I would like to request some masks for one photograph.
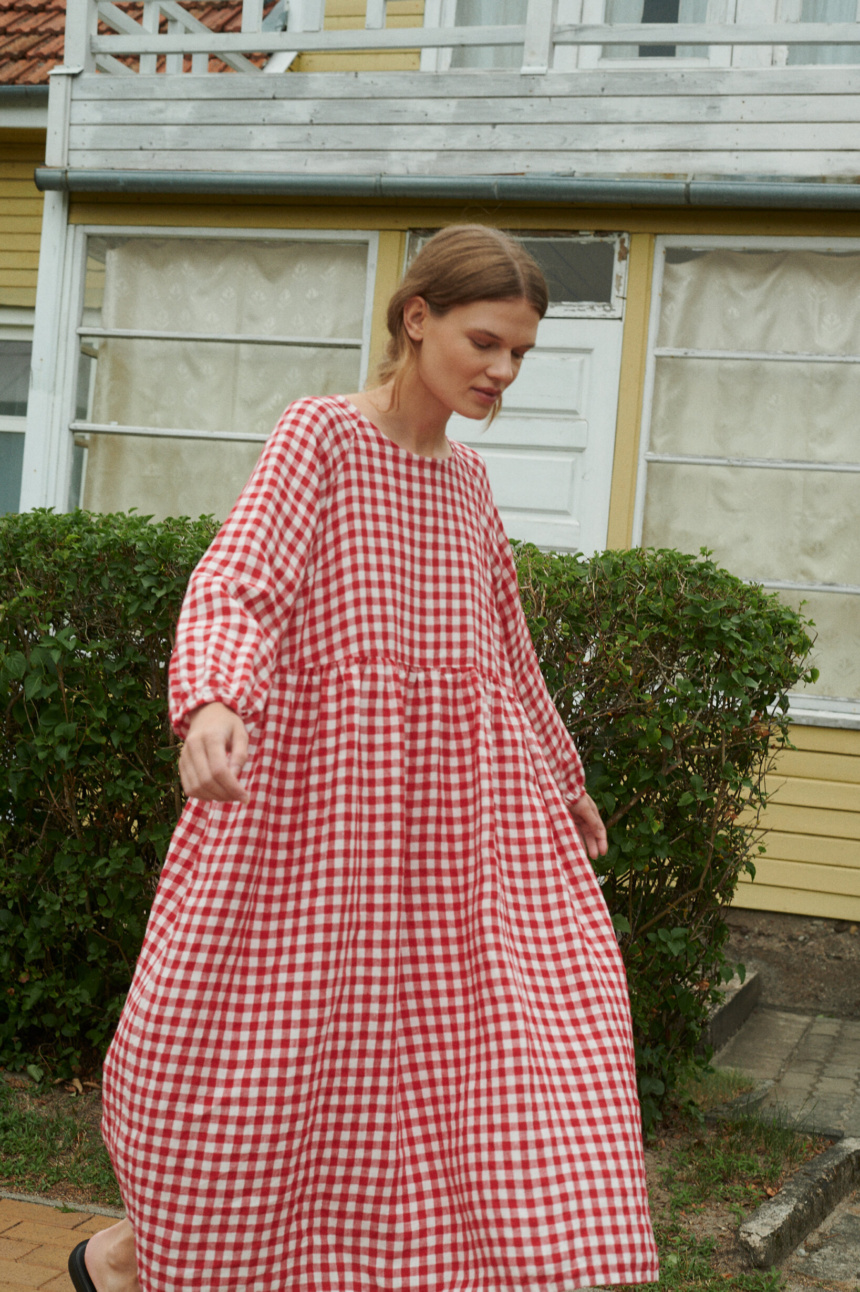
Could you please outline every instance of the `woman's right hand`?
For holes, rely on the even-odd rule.
[[[250,797],[237,778],[248,757],[248,734],[242,719],[232,710],[220,702],[214,702],[202,706],[191,715],[188,732],[179,761],[179,769],[182,786],[187,796],[207,801],[248,803]]]

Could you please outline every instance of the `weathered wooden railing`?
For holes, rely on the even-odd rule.
[[[780,20],[769,23],[754,20],[758,5],[750,6],[751,22],[744,21],[744,0],[739,0],[735,22],[606,24],[556,22],[557,0],[529,0],[524,23],[494,26],[443,26],[438,0],[427,0],[423,27],[387,27],[387,0],[367,0],[364,30],[324,30],[324,0],[282,0],[264,16],[264,0],[241,0],[241,30],[214,31],[176,0],[135,0],[134,9],[143,15],[139,21],[113,0],[68,0],[65,65],[126,75],[135,71],[124,59],[138,59],[140,73],[208,72],[211,56],[235,70],[257,74],[261,69],[246,56],[279,54],[278,67],[281,71],[301,52],[422,51],[422,67],[434,66],[425,56],[433,51],[472,47],[511,46],[522,48],[522,73],[542,74],[553,68],[555,52],[564,47],[624,46],[653,47],[680,46],[701,48],[733,46],[812,47],[824,45],[860,47],[860,0],[854,22],[801,22],[797,0],[780,0]],[[225,2],[236,6],[236,0],[205,0],[209,13]]]

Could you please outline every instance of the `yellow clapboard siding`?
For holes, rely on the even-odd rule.
[[[746,881],[740,884],[733,904],[740,909],[761,910],[839,920],[860,921],[860,898],[762,884]]]
[[[0,264],[0,287],[23,288],[31,286],[35,287],[36,270],[32,269],[23,269],[23,270],[4,268]]]
[[[327,27],[330,19],[344,17],[360,17],[363,21],[366,14],[366,0],[327,0],[325,13]],[[423,18],[424,6],[423,0],[389,0],[387,11],[389,18],[393,15],[412,15]]]
[[[791,864],[792,888],[808,892],[826,893],[837,896],[860,898],[860,869],[795,862]],[[784,862],[764,856],[755,860],[756,876],[754,883],[774,887],[781,886],[784,875]]]
[[[420,61],[418,51],[381,52],[363,52],[359,55],[349,53],[335,54],[315,53],[301,54],[294,62],[291,70],[303,73],[319,72],[394,71],[419,71]]]
[[[271,198],[179,195],[169,201],[157,195],[71,194],[71,223],[99,222],[211,227],[404,229],[442,225],[469,218],[486,221],[513,230],[627,231],[633,233],[726,234],[788,236],[857,237],[856,215],[850,212],[752,211],[652,210],[586,206],[535,206],[494,204],[490,215],[484,207],[446,202],[393,203],[385,199],[357,202],[351,199],[301,197],[273,203]]]
[[[0,285],[0,307],[26,308],[31,309],[35,307],[35,287],[15,288]]]
[[[860,758],[836,753],[827,753],[816,750],[797,749],[786,750],[779,754],[773,774],[778,777],[813,779],[817,780],[840,781],[847,783],[860,783]]]
[[[16,272],[26,270],[37,270],[39,257],[38,248],[25,250],[13,248],[9,246],[10,239],[4,238],[2,249],[0,249],[0,275],[4,275],[8,272]]]
[[[630,238],[626,304],[624,313],[622,356],[607,538],[608,548],[629,547],[632,541],[642,409],[644,393],[655,240],[652,234],[634,233]]]
[[[856,840],[812,834],[793,834],[777,830],[768,830],[763,839],[767,857],[773,861],[792,864],[796,862],[837,867],[860,870],[860,848]]]
[[[835,781],[773,775],[767,778],[767,790],[773,794],[772,803],[817,809],[828,809],[856,815],[860,818],[860,785]]]
[[[368,374],[369,382],[373,384],[373,374],[383,355],[389,335],[387,327],[387,304],[400,280],[406,249],[406,233],[399,231],[383,231],[379,236],[376,279],[375,284],[371,328],[371,339]]]
[[[364,51],[357,53],[328,54],[324,53],[307,53],[299,55],[290,70],[301,73],[343,71],[417,71],[420,67],[420,55],[417,51]],[[354,30],[363,28],[366,12],[366,0],[328,0],[325,13],[325,30]],[[423,21],[423,0],[389,0],[386,12],[386,26],[390,28],[419,27]]]
[[[792,743],[800,750],[834,753],[860,758],[860,730],[792,725],[789,733]]]
[[[4,132],[0,147],[0,306],[23,307],[35,307],[36,286],[43,200],[34,183],[33,171],[44,159],[44,132]]]
[[[0,256],[7,255],[11,252],[25,253],[33,253],[38,259],[40,240],[38,236],[29,232],[13,233],[4,225],[4,230],[2,242],[2,249],[0,249]],[[4,223],[2,219],[2,211],[0,211],[0,223]]]
[[[766,828],[791,833],[860,840],[860,813],[817,809],[782,804],[777,800],[770,803],[762,821]]]

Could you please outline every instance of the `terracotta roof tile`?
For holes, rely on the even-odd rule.
[[[62,62],[65,21],[65,0],[0,0],[0,85],[32,85],[47,84],[50,70]],[[215,31],[239,31],[241,26],[241,3],[214,6],[203,3],[185,5],[188,11]],[[141,6],[122,4],[123,9],[138,22],[141,16]],[[218,60],[212,59],[209,67],[214,71],[228,71]],[[261,56],[253,56],[252,61],[259,66],[266,60]],[[265,7],[267,11],[275,0],[268,0]]]

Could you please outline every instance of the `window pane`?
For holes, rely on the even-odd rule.
[[[611,25],[670,22],[697,23],[706,22],[708,0],[605,0],[605,22]],[[642,45],[608,45],[601,48],[605,59],[630,59],[655,57],[704,58],[708,56],[708,46]]]
[[[759,251],[714,250],[691,257],[666,257],[658,346],[727,350],[860,355],[860,254],[805,251]]]
[[[656,366],[650,444],[653,453],[737,459],[761,458],[812,464],[860,464],[857,411],[860,401],[860,303],[860,256],[856,252],[703,250],[671,248],[666,259],[658,345],[674,349],[747,352],[757,357],[742,359],[659,356]],[[860,700],[856,642],[860,597],[831,589],[860,584],[860,474],[855,470],[700,465],[656,461],[649,463],[642,542],[694,552],[704,545],[712,550],[717,561],[741,577],[761,581],[822,585],[810,593],[780,593],[790,603],[806,598],[818,623],[817,663],[822,673],[813,695]],[[805,354],[843,355],[852,362],[809,362],[792,356]]]
[[[571,302],[595,302],[610,304],[612,300],[616,245],[614,239],[578,241],[573,238],[539,237],[524,237],[519,238],[546,275],[551,304]]]
[[[744,579],[857,584],[860,570],[860,476],[853,473],[706,466],[651,462],[643,542],[646,546],[671,547],[694,553],[703,545],[713,550],[717,561]]]
[[[307,344],[265,344],[177,339],[85,338],[82,353],[96,362],[91,414],[87,414],[89,373],[83,364],[78,386],[78,420],[120,426],[268,435],[287,403],[303,395],[354,391],[360,382],[360,344],[322,346],[313,342],[334,337],[362,341],[367,265],[366,242],[246,239],[118,238],[90,241],[84,318],[90,327],[209,335],[289,336],[307,338]],[[91,433],[83,477],[83,505],[96,510],[136,508],[152,515],[227,513],[261,450],[261,442],[209,443],[188,439]]]
[[[102,424],[116,422],[122,425],[244,433],[267,435],[288,403],[305,395],[354,391],[359,384],[360,350],[353,349],[111,339],[102,342],[99,353],[92,421]]]
[[[0,432],[0,514],[18,511],[19,505],[25,437],[23,433],[9,432]]]
[[[457,0],[456,13],[456,26],[494,26],[517,25],[525,22],[527,5],[527,0]],[[523,58],[523,46],[471,46],[452,48],[451,67],[521,67]]]
[[[26,416],[30,375],[31,345],[29,341],[5,341],[0,341],[0,415],[11,416]]]
[[[855,462],[860,454],[857,413],[860,408],[860,364],[844,364],[680,358],[663,357],[657,360],[650,448],[655,452],[742,458],[768,458],[822,462]]]
[[[793,45],[788,47],[787,61],[789,65],[830,64],[855,64],[860,62],[860,45],[829,45],[823,46]],[[856,0],[802,0],[800,22],[826,23],[830,22],[853,23],[857,16]]]
[[[93,511],[125,511],[135,507],[142,513],[162,519],[170,516],[212,514],[222,520],[227,515],[254,467],[262,446],[253,443],[100,435],[91,436],[83,505]]]
[[[860,698],[860,653],[857,649],[857,626],[860,619],[860,596],[823,591],[808,592],[782,592],[781,599],[796,609],[800,608],[816,624],[813,633],[817,635],[810,662],[820,670],[820,677],[814,687],[803,688],[799,693],[813,699],[819,695],[845,699]]]

